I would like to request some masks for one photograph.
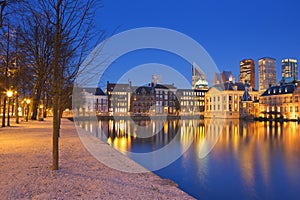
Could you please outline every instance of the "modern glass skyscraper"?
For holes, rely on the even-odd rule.
[[[282,60],[282,81],[287,82],[291,82],[296,80],[297,82],[298,78],[298,63],[296,59],[291,59],[290,58]]]
[[[261,94],[267,89],[271,86],[275,86],[277,84],[276,75],[276,59],[268,57],[264,57],[264,58],[259,59],[258,63],[259,79],[259,94]]]
[[[208,89],[208,81],[206,79],[206,75],[205,77],[204,73],[196,63],[194,62],[192,66],[192,89]]]
[[[250,59],[245,59],[241,61],[240,62],[240,69],[239,82],[246,84],[249,84],[252,88],[256,88],[255,70],[255,64],[254,60]]]

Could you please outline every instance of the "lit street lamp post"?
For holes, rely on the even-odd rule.
[[[7,90],[8,104],[8,108],[7,111],[8,109],[7,115],[8,113],[7,122],[7,126],[10,126],[10,98],[12,97],[13,93],[13,92],[9,90],[8,92]]]

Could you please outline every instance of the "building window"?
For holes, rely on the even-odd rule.
[[[229,96],[229,101],[233,100],[232,99],[232,96],[230,94]]]
[[[298,96],[295,96],[295,102],[298,102]]]
[[[293,108],[294,107],[290,106],[290,112],[293,112]]]
[[[295,112],[299,112],[299,109],[297,105],[295,108]]]
[[[290,103],[292,103],[292,95],[290,98]]]
[[[238,108],[237,104],[234,104],[234,108],[236,112],[238,109]]]

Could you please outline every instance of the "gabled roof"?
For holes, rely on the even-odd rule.
[[[144,92],[147,94],[151,94],[151,93],[153,90],[153,88],[149,86],[142,86],[140,87],[139,87],[135,89],[135,93],[139,95],[143,93]]]
[[[248,89],[246,89],[242,97],[242,101],[252,101],[252,99],[250,95],[247,90]]]
[[[82,90],[97,96],[104,95],[106,95],[102,90],[101,88],[82,88]]]
[[[177,88],[173,85],[169,84],[157,84],[153,87],[155,88],[164,89],[175,89]]]
[[[286,84],[284,85],[278,86],[274,86],[267,89],[261,96],[269,96],[274,95],[287,94],[291,94],[293,93],[295,89],[295,85],[293,84]]]
[[[112,83],[108,83],[107,86],[107,92],[110,91],[127,91],[128,88],[130,88],[130,84],[120,84]]]
[[[245,91],[246,86],[247,88],[251,87],[247,84],[242,83],[238,82],[232,83],[234,82],[224,82],[226,83],[217,84],[212,87],[215,88],[221,91],[224,90],[230,90]],[[252,91],[256,91],[258,90],[252,89]]]

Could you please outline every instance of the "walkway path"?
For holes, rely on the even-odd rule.
[[[10,127],[0,128],[0,199],[193,199],[191,197],[176,187],[169,181],[160,178],[152,173],[134,174],[126,173],[114,170],[105,166],[92,157],[82,144],[76,132],[73,122],[63,119],[62,124],[60,142],[60,170],[56,171],[51,170],[52,135],[51,120],[47,118],[45,121],[41,122],[36,121],[24,122],[20,124],[14,124]]]

